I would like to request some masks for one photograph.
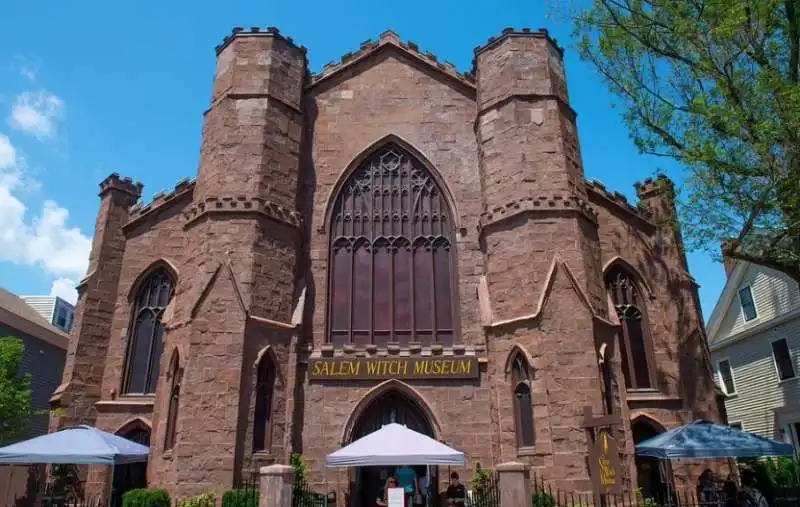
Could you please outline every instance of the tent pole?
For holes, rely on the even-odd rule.
[[[112,502],[113,502],[114,482],[115,465],[111,465],[110,484],[109,483],[108,498],[108,505],[109,507],[113,507]]]

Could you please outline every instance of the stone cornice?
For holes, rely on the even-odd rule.
[[[521,214],[541,212],[545,213],[564,212],[573,212],[578,213],[586,218],[594,224],[597,224],[597,213],[585,199],[575,195],[564,195],[555,194],[551,195],[542,195],[513,200],[501,206],[497,206],[481,214],[479,228],[482,230],[511,219]]]
[[[302,231],[303,227],[302,213],[295,209],[289,209],[281,205],[259,197],[235,196],[237,197],[227,196],[223,197],[208,197],[201,201],[197,201],[184,212],[185,223],[184,228],[206,215],[219,213],[234,214],[254,214],[259,215]]]

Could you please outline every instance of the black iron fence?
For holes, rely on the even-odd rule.
[[[467,507],[500,507],[500,491],[498,485],[498,477],[497,473],[484,470],[478,469],[473,480],[469,486],[471,493],[467,499]]]
[[[292,491],[292,507],[328,507],[328,495],[320,493],[314,492],[310,484],[305,479],[296,480]]]
[[[667,490],[658,498],[646,497],[640,490],[626,491],[619,494],[597,495],[590,493],[577,493],[554,488],[537,476],[532,479],[533,486],[531,507],[763,507],[762,498],[768,507],[800,507],[800,486],[788,486],[777,488],[769,496],[763,495],[759,491],[747,489],[737,489],[731,490],[717,489],[700,492]]]

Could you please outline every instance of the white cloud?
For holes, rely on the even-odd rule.
[[[27,207],[18,196],[29,187],[29,179],[24,170],[24,160],[15,149],[7,136],[0,134],[0,262],[9,262],[19,265],[35,266],[44,270],[48,275],[61,279],[77,280],[83,277],[86,272],[91,244],[91,239],[80,232],[79,228],[68,226],[69,212],[51,200],[46,200],[36,215],[31,216]],[[62,280],[55,280],[52,291],[61,290],[64,298],[66,283]],[[71,299],[76,297],[73,284]]]
[[[77,284],[74,280],[67,278],[59,278],[53,281],[50,292],[50,296],[55,296],[60,297],[74,305],[77,300],[77,293],[75,289]]]
[[[26,91],[19,95],[12,107],[9,124],[14,128],[35,136],[41,141],[54,136],[57,131],[57,123],[64,115],[64,103],[59,97],[46,91]]]

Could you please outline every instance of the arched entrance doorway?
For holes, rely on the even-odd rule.
[[[350,442],[354,441],[380,429],[384,424],[395,423],[402,424],[412,430],[433,438],[437,438],[431,422],[417,401],[398,391],[392,390],[380,395],[367,405],[354,425],[351,434]],[[354,470],[354,482],[351,486],[351,495],[355,502],[355,507],[371,507],[375,505],[375,501],[384,485],[386,478],[394,473],[395,467],[362,467]],[[420,481],[421,489],[427,484],[438,485],[438,467],[415,466],[414,468]],[[437,498],[433,497],[428,505],[435,506]],[[430,477],[426,476],[430,468]]]
[[[638,485],[644,497],[662,501],[667,498],[669,478],[671,474],[669,463],[656,458],[636,456],[635,461]],[[638,417],[631,426],[635,445],[663,433],[664,429],[654,422],[645,417]]]
[[[116,465],[113,474],[113,483],[111,507],[122,507],[122,495],[126,492],[132,489],[143,488],[147,488],[147,462]],[[118,435],[135,442],[149,447],[151,434],[151,430],[143,424],[136,423],[118,432]]]

